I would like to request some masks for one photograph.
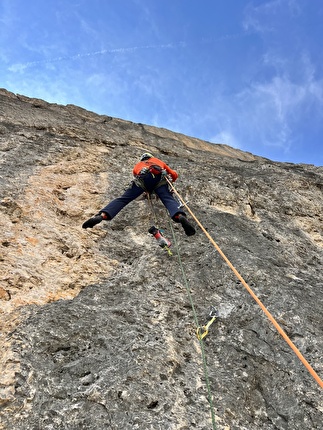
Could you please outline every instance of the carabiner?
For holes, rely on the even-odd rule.
[[[211,325],[216,319],[218,316],[218,312],[213,305],[211,308],[211,310],[209,315],[211,319],[209,321],[206,325],[197,327],[196,333],[199,340],[202,340],[208,334],[208,330]],[[203,332],[200,331],[203,330]]]

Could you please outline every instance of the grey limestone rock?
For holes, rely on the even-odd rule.
[[[90,230],[82,230],[82,223],[124,190],[130,181],[132,168],[142,152],[151,151],[180,173],[176,188],[196,217],[266,307],[319,376],[323,378],[323,275],[322,271],[323,253],[323,167],[274,162],[224,145],[216,145],[166,130],[96,114],[72,105],[60,106],[0,90],[0,189],[1,193],[0,294],[1,307],[0,430],[59,430],[98,429],[183,430],[216,428],[220,430],[322,430],[323,414],[322,389],[278,332],[196,223],[196,236],[186,237],[178,224],[172,224],[160,202],[153,201],[159,225],[172,242],[173,256],[169,257],[148,232],[153,217],[144,199],[133,202],[110,222],[103,222]],[[220,313],[202,342],[205,361],[195,326],[208,324],[211,305]]]

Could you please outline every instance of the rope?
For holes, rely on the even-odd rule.
[[[299,350],[296,346],[287,335],[272,315],[253,291],[237,270],[226,256],[221,249],[207,231],[191,210],[177,191],[171,182],[168,178],[166,178],[168,183],[175,194],[180,200],[183,205],[188,211],[207,237],[212,244],[242,284],[260,307],[279,333],[290,347],[309,372],[319,385],[323,389],[323,381],[318,375]]]
[[[158,225],[157,215],[153,204],[151,194],[148,192],[146,192],[147,202],[148,200],[148,206],[150,207],[152,216],[154,218],[154,222]]]
[[[171,221],[169,221],[170,228],[172,232],[173,241],[177,252],[178,261],[179,263],[183,279],[189,299],[190,303],[193,313],[195,323],[197,328],[200,327],[192,296],[190,290],[188,281],[184,269],[180,255],[179,249],[176,238],[175,233]],[[198,336],[199,344],[200,342],[201,351],[203,366],[204,374],[207,390],[208,396],[208,400],[210,405],[212,422],[213,430],[216,430],[216,423],[213,403],[210,382],[207,368],[207,364],[204,346],[203,338]]]
[[[170,220],[169,219],[169,223],[172,234],[173,242],[174,243],[183,279],[192,310],[195,323],[198,331],[199,326],[200,327],[192,296],[190,290],[188,281],[184,269],[180,255],[178,244],[176,238],[174,229]],[[207,367],[207,363],[206,358],[203,340],[204,336],[197,336],[200,344],[203,366],[204,376],[206,383],[209,405],[210,403],[212,423],[213,430],[216,430],[216,424],[210,383]],[[158,224],[157,215],[149,192],[147,198],[152,213],[155,220],[156,224]],[[213,322],[215,318],[211,321]],[[208,326],[211,324],[209,322]]]

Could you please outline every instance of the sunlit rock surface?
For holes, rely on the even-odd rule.
[[[91,230],[82,230],[82,223],[120,193],[131,181],[131,171],[142,152],[149,151],[161,158],[180,173],[176,188],[199,220],[321,378],[323,374],[323,232],[323,167],[275,162],[222,145],[215,145],[166,130],[96,114],[71,105],[61,106],[0,90],[1,212],[0,275],[1,332],[0,391],[0,428],[11,430],[141,429],[164,430],[218,429],[225,430],[322,429],[323,415],[322,390],[221,257],[198,226],[196,236],[186,237],[178,225],[171,224],[161,202],[153,201],[158,223],[173,244],[170,258],[147,231],[155,221],[145,200],[133,201],[113,221],[102,223]],[[196,324],[206,325],[212,305],[220,312],[203,342],[207,372],[205,376],[201,346],[196,336]],[[209,403],[206,375],[209,383],[214,413]]]

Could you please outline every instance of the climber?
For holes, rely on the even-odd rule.
[[[134,166],[133,171],[134,179],[131,183],[130,187],[126,189],[123,195],[113,200],[97,214],[83,223],[82,228],[92,228],[103,220],[109,221],[113,218],[129,203],[145,192],[150,193],[154,192],[160,199],[168,211],[173,221],[181,224],[187,236],[191,236],[195,234],[195,229],[187,219],[184,211],[180,209],[178,203],[173,196],[169,189],[165,176],[167,175],[173,182],[178,178],[178,174],[162,161],[149,153],[144,153],[141,157],[139,162]]]

